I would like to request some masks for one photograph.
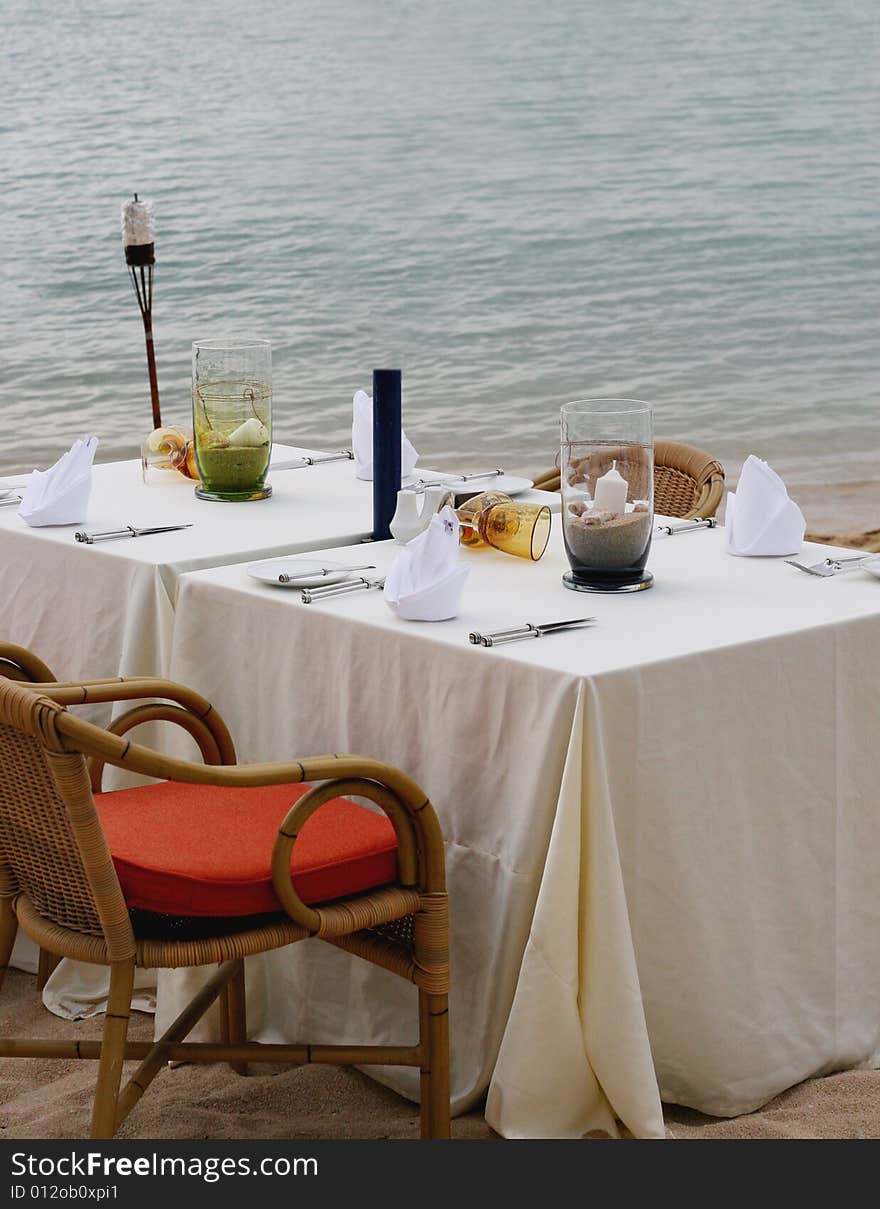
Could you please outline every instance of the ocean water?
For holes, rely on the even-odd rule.
[[[582,395],[630,395],[655,403],[657,433],[705,446],[735,469],[750,450],[805,480],[879,478],[880,152],[879,5],[873,0],[570,0],[475,3],[471,0],[278,0],[115,3],[110,0],[0,0],[0,470],[44,464],[85,431],[101,436],[103,457],[133,453],[150,417],[142,328],[123,260],[117,212],[134,190],[154,200],[157,232],[154,319],[160,386],[166,419],[187,417],[192,339],[233,334],[265,335],[273,341],[276,437],[333,449],[349,440],[351,397],[377,364],[403,366],[406,428],[430,464],[467,469],[488,464],[529,471],[549,466],[556,449],[558,405]]]

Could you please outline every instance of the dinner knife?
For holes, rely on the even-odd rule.
[[[693,531],[700,529],[709,529],[717,527],[717,518],[713,517],[707,518],[699,518],[685,522],[679,525],[674,525],[660,524],[655,527],[655,532],[665,534],[669,536]]]
[[[494,638],[499,638],[510,635],[526,634],[530,634],[530,627],[528,623],[526,624],[494,632],[490,635]],[[471,632],[469,635],[469,640],[473,645],[482,645],[486,636],[478,632]]]
[[[451,491],[456,491],[459,483],[466,483],[485,478],[501,477],[506,473],[502,468],[498,469],[461,475],[451,475],[443,479],[427,480],[418,479],[412,486],[419,491],[431,486],[440,486],[449,487]]]
[[[324,577],[331,574],[351,572],[375,568],[375,564],[363,564],[365,565],[327,567],[323,567],[313,570],[290,574],[283,572],[278,575],[278,583],[283,584],[296,584],[297,580],[309,579],[318,576]]]
[[[588,627],[596,622],[596,617],[587,617],[537,625],[527,623],[523,626],[514,629],[487,634],[479,637],[479,644],[486,646],[493,646],[523,639],[539,638],[550,634]]]
[[[105,531],[90,533],[83,531],[77,531],[74,536],[77,542],[88,544],[93,544],[109,540],[138,537],[158,533],[174,531],[192,527],[193,522],[180,524],[141,528],[126,526],[117,530]]]

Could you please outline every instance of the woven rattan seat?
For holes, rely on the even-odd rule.
[[[0,1039],[0,1057],[82,1058],[99,1060],[90,1136],[111,1138],[160,1069],[171,1061],[226,1061],[242,1074],[249,1062],[270,1062],[405,1065],[420,1068],[422,1136],[449,1137],[448,1006],[448,915],[442,838],[434,810],[421,789],[398,769],[368,758],[335,755],[268,764],[238,765],[227,727],[208,701],[183,686],[148,678],[64,684],[37,682],[49,670],[29,653],[0,643],[0,985],[19,927],[48,954],[109,966],[110,988],[102,1042]],[[160,781],[207,787],[311,786],[282,818],[270,852],[271,884],[280,911],[248,919],[202,918],[196,935],[166,919],[167,931],[151,936],[148,922],[126,903],[95,801],[106,763]],[[321,939],[396,974],[417,987],[419,1041],[411,1046],[263,1045],[247,1041],[244,958],[311,938]],[[329,803],[354,797],[370,800],[386,814],[397,840],[395,880],[331,902],[304,903],[291,876],[295,845],[310,816]],[[127,1041],[135,967],[174,968],[219,964],[217,971],[155,1044]],[[184,727],[197,742],[205,764],[165,757],[129,739],[129,732],[141,722],[168,720]],[[104,730],[75,716],[72,706],[123,701],[139,702]],[[218,1043],[187,1043],[186,1036],[215,1000],[220,1002],[221,1038]],[[124,1060],[140,1062],[130,1081],[120,1087]]]
[[[659,440],[654,443],[654,509],[661,515],[688,519],[714,516],[723,497],[725,475],[721,463],[711,455],[693,446],[673,441]],[[560,487],[560,473],[558,467],[541,474],[535,478],[535,488],[548,491],[558,491]]]

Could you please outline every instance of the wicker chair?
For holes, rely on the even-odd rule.
[[[0,1040],[0,1056],[98,1060],[91,1137],[111,1138],[159,1071],[168,1061],[227,1062],[244,1074],[247,1062],[405,1065],[421,1069],[421,1136],[449,1137],[448,1004],[448,916],[442,837],[434,810],[420,788],[401,771],[372,759],[333,755],[278,763],[238,765],[226,725],[207,701],[182,686],[149,678],[31,686],[0,676],[0,986],[19,927],[47,952],[110,967],[110,988],[102,1041]],[[122,818],[137,809],[135,851],[151,837],[144,805],[170,790],[200,795],[186,816],[197,821],[195,852],[210,851],[223,831],[217,798],[274,793],[285,797],[282,812],[268,820],[275,842],[265,860],[265,884],[275,911],[241,918],[173,918],[130,907],[122,883],[133,874],[114,854],[103,819]],[[418,987],[419,1041],[407,1046],[253,1044],[246,1039],[244,958],[294,943],[315,936],[400,976]],[[388,864],[382,874],[359,863],[359,890],[327,901],[298,893],[297,848],[309,848],[300,832],[352,834],[337,821],[341,811],[361,812],[367,830],[384,829]],[[155,1043],[126,1040],[135,967],[176,968],[219,963],[219,969]],[[165,757],[128,739],[127,732],[144,721],[175,721],[195,738],[206,764]],[[106,731],[74,716],[68,705],[140,700]],[[105,763],[157,780],[139,788],[99,794]],[[184,1039],[216,999],[220,1007],[221,1041],[189,1044]],[[139,1061],[131,1080],[121,1087],[123,1061]],[[331,824],[322,832],[314,815],[322,806]],[[352,796],[371,800],[383,815],[348,800]],[[251,830],[248,826],[234,836],[236,844]],[[304,790],[302,782],[323,782]]]
[[[0,676],[20,682],[35,683],[50,683],[57,679],[50,669],[35,655],[24,647],[0,642]],[[37,976],[37,991],[42,992],[49,977],[60,959],[54,955],[40,948]]]
[[[658,439],[654,446],[654,505],[657,512],[663,515],[688,519],[714,516],[723,497],[725,475],[721,463],[707,453],[690,445]],[[535,488],[548,491],[558,491],[560,487],[560,473],[557,467],[538,476],[535,480]]]

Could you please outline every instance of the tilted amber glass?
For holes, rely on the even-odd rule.
[[[480,497],[475,497],[457,511],[462,527],[462,542],[467,545],[487,544],[499,550],[515,556],[537,561],[542,557],[548,544],[552,521],[550,510],[546,505],[523,504],[514,502],[508,498],[484,500],[481,507],[471,509],[469,513],[461,514]],[[478,534],[479,541],[468,540],[468,534]],[[482,496],[497,496],[502,494],[486,492]]]
[[[503,503],[512,503],[511,497],[501,492],[495,491],[486,491],[472,496],[459,506],[456,510],[461,525],[460,534],[460,541],[463,546],[478,547],[485,544],[479,533],[477,518],[480,513],[494,504]]]

